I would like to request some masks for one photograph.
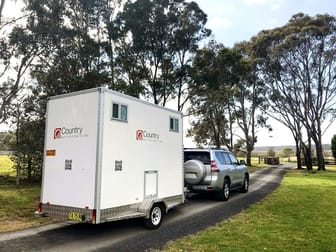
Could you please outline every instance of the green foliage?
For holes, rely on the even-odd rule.
[[[187,70],[190,65],[192,57],[191,57],[198,47],[198,42],[210,35],[210,31],[205,28],[206,16],[196,3],[192,2],[177,1],[147,0],[140,0],[136,1],[127,1],[124,7],[124,11],[119,14],[116,19],[116,23],[119,28],[117,32],[118,42],[116,50],[118,54],[117,62],[121,67],[125,69],[124,73],[128,76],[128,82],[132,85],[139,85],[135,89],[143,91],[146,96],[153,99],[155,104],[160,104],[164,106],[168,100],[176,96],[178,101],[178,109],[181,110],[185,101],[182,100],[187,98],[186,87],[185,83],[189,78]],[[127,83],[122,81],[123,88],[127,87]],[[132,40],[128,39],[131,35]]]
[[[336,173],[321,173],[309,174],[297,172],[290,172],[284,179],[280,188],[269,196],[264,200],[256,204],[239,214],[213,227],[209,228],[194,235],[169,243],[163,251],[223,251],[228,249],[232,251],[327,251],[333,251],[334,244],[336,244],[336,237],[332,235],[322,235],[324,234],[333,233],[336,229],[335,215],[333,210],[336,203],[336,199],[333,194],[336,183]]]
[[[272,147],[268,149],[267,153],[267,157],[275,157],[276,153],[277,152],[275,152],[273,147]]]
[[[292,161],[291,160],[291,157],[295,154],[293,150],[290,148],[284,148],[281,153],[281,154],[282,157],[286,157],[288,162]]]
[[[19,183],[19,180],[26,178],[31,181],[34,178],[40,179],[42,174],[43,144],[44,125],[44,121],[42,120],[27,121],[21,119],[19,127],[16,132],[17,142],[11,147],[15,151],[11,158],[15,165],[14,166],[17,172],[17,183]]]
[[[333,157],[336,159],[336,135],[334,135],[331,140],[331,149]]]
[[[285,148],[282,150],[282,154],[286,157],[290,156],[294,154],[294,152],[292,148]]]
[[[9,132],[0,132],[0,151],[8,151],[12,150],[10,148],[10,142],[13,142],[13,139],[15,139],[15,135],[11,132],[7,131]]]
[[[112,11],[105,1],[96,1],[92,0],[83,2],[79,1],[64,1],[56,3],[42,0],[43,1],[29,0],[27,8],[34,14],[29,19],[27,27],[39,40],[38,44],[43,51],[43,57],[40,57],[38,62],[32,69],[32,75],[38,82],[39,95],[43,94],[48,96],[66,93],[99,86],[109,83],[111,79],[110,75],[108,58],[106,51],[107,46],[100,38],[106,31],[99,22],[106,22],[106,19]]]
[[[191,71],[193,82],[190,86],[191,106],[189,113],[194,115],[196,118],[192,123],[192,128],[188,133],[189,136],[193,136],[195,141],[199,144],[206,144],[213,145],[217,147],[226,146],[230,149],[233,149],[232,132],[233,116],[232,102],[230,92],[232,81],[234,69],[231,69],[235,63],[235,59],[240,57],[231,50],[220,44],[216,44],[213,40],[208,47],[198,51],[194,61],[193,67]]]
[[[191,102],[192,106],[189,112],[197,117],[191,124],[192,128],[188,133],[189,136],[193,136],[195,141],[199,144],[205,144],[217,146],[226,146],[231,150],[245,150],[247,157],[247,163],[251,165],[251,154],[257,141],[256,132],[257,127],[266,127],[266,118],[257,110],[264,104],[264,84],[257,79],[255,65],[248,55],[247,44],[241,43],[230,50],[212,40],[207,47],[199,50],[195,57],[193,66],[190,71],[191,71],[193,81],[190,87]],[[242,131],[241,137],[234,145],[233,141],[234,128],[238,128]]]

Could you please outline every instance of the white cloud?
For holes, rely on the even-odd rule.
[[[282,6],[288,1],[284,0],[243,0],[244,4],[248,6],[260,6],[262,5],[267,6],[269,7],[271,11],[276,11],[282,8],[280,7]]]
[[[271,6],[271,11],[276,11],[280,9],[280,5],[276,3]]]
[[[244,3],[249,6],[262,5],[266,4],[270,1],[268,0],[244,0]]]
[[[227,29],[227,28],[231,27],[231,23],[227,18],[221,17],[216,16],[216,17],[210,19],[208,23],[208,25],[210,29],[213,28]]]

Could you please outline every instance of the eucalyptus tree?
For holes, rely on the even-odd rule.
[[[318,170],[325,170],[322,143],[323,128],[328,128],[330,123],[334,121],[335,117],[336,93],[336,22],[335,17],[328,15],[319,15],[312,17],[300,13],[293,16],[285,26],[271,30],[260,32],[257,37],[252,40],[256,54],[261,58],[260,66],[269,89],[268,93],[270,94],[269,105],[275,112],[280,109],[291,116],[294,125],[299,125],[304,128],[305,132],[294,132],[299,137],[306,136],[307,142],[302,139],[299,141],[309,148],[311,139],[314,142],[318,161]],[[287,121],[280,120],[292,130]],[[309,149],[305,154],[311,156]]]
[[[63,1],[29,0],[27,3],[27,9],[33,12],[29,19],[28,28],[35,36],[38,40],[40,45],[49,49],[44,51],[43,55],[32,69],[32,75],[37,81],[39,86],[44,88],[45,95],[54,95],[103,85],[110,83],[110,77],[106,53],[106,42],[107,32],[105,21],[111,12],[107,1],[98,1],[94,0],[84,1],[71,0]]]
[[[204,28],[207,21],[207,16],[194,1],[190,3],[184,3],[183,8],[179,5],[173,6],[172,13],[176,14],[171,16],[173,23],[173,31],[171,35],[171,42],[175,53],[174,58],[174,78],[176,89],[175,91],[177,100],[178,111],[182,111],[186,103],[189,99],[188,85],[191,81],[191,77],[189,73],[193,57],[197,51],[199,42],[210,36],[211,30]]]
[[[267,123],[267,118],[263,112],[263,108],[265,105],[265,85],[258,75],[255,59],[249,55],[249,48],[248,43],[243,42],[235,45],[235,46],[231,51],[231,67],[228,68],[230,71],[231,90],[233,98],[233,109],[236,119],[236,123],[241,131],[239,143],[242,151],[246,153],[247,164],[251,166],[251,158],[252,152],[257,141],[257,134],[258,128],[265,127],[271,128]]]
[[[121,63],[121,70],[126,69],[121,76],[125,80],[123,85],[129,83],[136,85],[135,89],[142,90],[143,94],[149,98],[152,98],[154,103],[164,105],[171,99],[177,97],[178,101],[178,109],[182,110],[186,98],[187,98],[185,85],[188,81],[188,72],[187,70],[191,63],[190,59],[198,47],[198,42],[204,38],[210,35],[210,31],[204,27],[207,20],[206,16],[196,3],[193,2],[161,0],[139,0],[137,1],[127,1],[122,12],[116,17],[115,26],[120,29],[116,32],[116,52],[118,56],[117,62]]]
[[[0,2],[0,82],[0,123],[5,122],[9,117],[8,112],[13,101],[24,85],[24,76],[27,75],[28,69],[31,63],[34,59],[39,54],[39,50],[33,40],[33,38],[18,21],[26,18],[27,14],[23,13],[18,17],[12,17],[8,16],[2,12],[6,2],[4,0]]]
[[[207,145],[219,147],[225,146],[232,150],[233,146],[233,129],[234,117],[232,105],[232,97],[230,92],[231,88],[228,82],[228,78],[227,71],[229,67],[226,62],[229,58],[224,56],[230,54],[230,50],[222,45],[212,41],[206,48],[200,49],[194,59],[191,71],[193,81],[190,87],[190,105],[189,112],[194,118],[191,124],[192,128],[188,131],[188,135],[193,137],[195,142],[200,145]]]
[[[248,54],[247,43],[237,44],[234,48],[230,49],[212,42],[207,48],[200,50],[195,58],[192,70],[193,83],[190,87],[191,101],[191,106],[190,113],[196,115],[196,119],[192,123],[193,128],[189,131],[189,135],[194,135],[196,143],[207,143],[219,147],[224,145],[231,150],[234,148],[245,152],[247,159],[247,164],[251,166],[251,156],[254,146],[257,141],[257,128],[266,126],[266,118],[263,114],[261,108],[264,104],[265,98],[265,94],[264,83],[258,78],[256,70],[256,65],[254,61]]]

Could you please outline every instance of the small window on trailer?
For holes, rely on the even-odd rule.
[[[116,120],[127,122],[128,120],[128,109],[127,105],[122,104],[114,102],[112,102],[112,115],[111,119]]]
[[[170,125],[170,131],[179,132],[179,119],[177,118],[170,117],[169,123]]]

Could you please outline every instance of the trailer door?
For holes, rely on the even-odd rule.
[[[97,140],[99,92],[92,92],[56,97],[48,101],[45,142],[45,151],[41,200],[44,203],[49,203],[55,205],[67,206],[94,209],[95,186],[97,155]]]

